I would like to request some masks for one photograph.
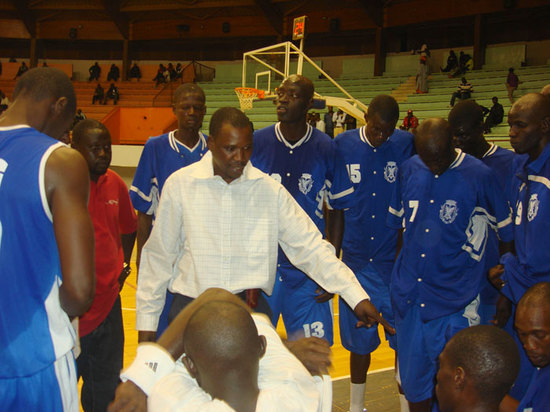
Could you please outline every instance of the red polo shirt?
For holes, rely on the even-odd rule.
[[[95,252],[96,288],[94,300],[89,310],[80,318],[79,325],[80,336],[85,336],[99,326],[109,313],[119,293],[118,278],[122,270],[124,257],[121,242],[121,234],[129,234],[137,231],[137,219],[131,203],[127,187],[119,175],[110,169],[103,175],[96,182],[91,181],[89,205],[89,211],[93,223],[95,235]]]

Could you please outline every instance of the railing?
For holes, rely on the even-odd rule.
[[[174,93],[175,89],[180,85],[184,83],[206,82],[214,80],[215,74],[215,69],[195,61],[192,61],[184,67],[179,78],[164,84],[162,88],[153,99],[152,104],[153,107],[164,107],[173,105]]]

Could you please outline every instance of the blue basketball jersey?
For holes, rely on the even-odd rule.
[[[254,148],[251,160],[253,165],[281,183],[285,187],[313,221],[319,230],[324,234],[325,221],[323,215],[323,203],[326,198],[333,208],[342,208],[348,205],[353,190],[347,172],[342,162],[335,162],[335,144],[329,136],[307,125],[307,132],[298,142],[291,144],[283,136],[280,130],[280,123],[276,124],[254,132]],[[279,252],[279,263],[280,267],[294,268],[280,249]],[[306,275],[296,270],[299,274],[300,281]]]
[[[291,145],[283,136],[280,130],[280,123],[254,132],[254,148],[251,160],[254,166],[268,174],[283,185],[306,212],[323,234],[324,232],[323,202],[327,198],[332,207],[340,208],[347,204],[353,191],[348,175],[341,162],[335,162],[335,147],[331,138],[307,124],[307,131],[303,138]],[[290,264],[281,250],[279,263]]]
[[[426,167],[417,154],[402,164],[398,183],[391,202],[388,217],[388,225],[396,229],[404,226],[403,247],[392,271],[391,285],[392,303],[402,319],[411,305],[419,306],[423,322],[457,312],[467,306],[480,292],[480,283],[486,269],[484,256],[489,230],[496,228],[502,241],[512,241],[512,228],[509,208],[493,172],[478,159],[457,150],[457,158],[442,175],[435,175]]]
[[[0,318],[0,378],[10,378],[30,376],[48,367],[71,350],[75,342],[75,334],[68,317],[61,307],[59,299],[59,288],[62,278],[57,245],[53,229],[52,216],[47,200],[44,179],[45,164],[52,152],[63,144],[27,126],[0,128]]]
[[[402,163],[413,155],[414,150],[413,137],[409,132],[396,130],[385,143],[376,148],[371,145],[366,136],[366,127],[348,131],[339,135],[335,139],[338,154],[337,159],[344,161],[354,188],[353,206],[345,211],[345,225],[343,242],[342,246],[344,262],[354,271],[361,271],[370,262],[384,278],[384,283],[389,284],[390,275],[396,253],[397,237],[397,230],[391,230],[386,225],[387,211],[391,200],[399,169]]]
[[[132,185],[130,189],[130,196],[134,208],[143,213],[150,214],[150,215],[155,213],[163,186],[166,180],[174,171],[200,160],[207,151],[206,136],[201,132],[199,132],[199,139],[195,147],[189,148],[178,141],[175,137],[175,131],[155,137],[150,138],[145,145],[137,167]]]
[[[480,160],[494,172],[500,187],[506,195],[506,191],[510,184],[514,171],[512,166],[514,157],[518,156],[513,151],[502,148],[492,143],[490,148]],[[493,267],[499,263],[500,256],[499,247],[499,241],[496,231],[490,230],[486,250],[486,260],[487,270]],[[483,280],[483,285],[480,296],[482,304],[495,304],[500,294],[492,285],[486,277]]]

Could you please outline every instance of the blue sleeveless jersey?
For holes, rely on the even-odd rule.
[[[29,127],[17,126],[0,129],[0,366],[0,378],[13,378],[31,375],[49,366],[73,348],[75,336],[67,315],[61,308],[59,298],[59,286],[61,282],[61,269],[50,209],[47,202],[44,183],[44,170],[46,162],[51,153],[63,144]]]

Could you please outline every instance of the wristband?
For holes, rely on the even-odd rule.
[[[167,351],[159,345],[151,343],[147,343],[138,345],[136,357],[132,364],[127,368],[121,372],[120,377],[123,382],[130,380],[139,387],[148,396],[155,383],[163,377],[172,372],[175,366],[175,362]]]

